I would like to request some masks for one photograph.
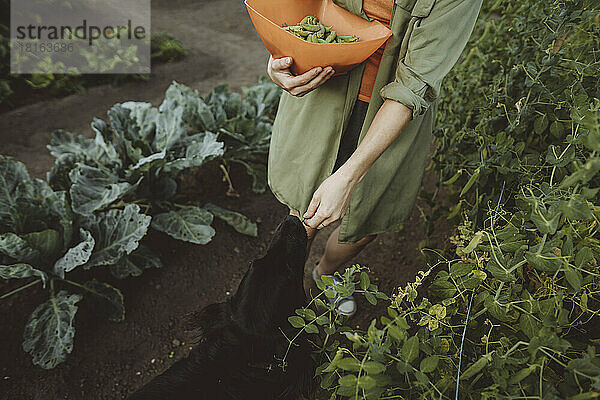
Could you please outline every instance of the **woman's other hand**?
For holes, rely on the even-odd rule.
[[[325,180],[314,193],[311,201],[306,212],[303,216],[305,225],[312,229],[319,230],[340,219],[344,216],[347,211],[351,196],[358,180],[351,175],[345,173],[341,168]]]
[[[290,68],[293,63],[292,57],[287,57],[275,59],[270,55],[267,68],[267,73],[274,83],[292,95],[297,97],[301,97],[318,87],[327,81],[335,72],[332,67],[316,67],[301,75],[293,75]]]

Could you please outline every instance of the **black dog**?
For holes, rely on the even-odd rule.
[[[291,338],[296,334],[287,319],[295,310],[306,304],[303,277],[307,239],[306,231],[299,219],[289,215],[279,226],[265,256],[252,262],[230,302],[209,305],[190,319],[199,343],[186,358],[179,361],[131,396],[129,400],[166,400],[277,399],[293,400],[311,393],[314,365],[306,345],[301,342],[290,346],[285,336]],[[285,364],[281,363],[285,355]]]

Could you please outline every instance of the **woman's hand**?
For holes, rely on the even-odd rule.
[[[268,62],[267,73],[274,83],[294,96],[301,97],[323,84],[335,73],[332,67],[316,67],[301,75],[296,76],[291,73],[290,68],[293,62],[292,57],[287,57],[275,59],[271,56]]]
[[[340,168],[340,169],[326,179],[314,193],[310,204],[304,216],[304,224],[313,229],[321,229],[342,218],[347,211],[352,193],[358,181],[353,177]]]

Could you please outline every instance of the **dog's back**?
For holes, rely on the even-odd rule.
[[[311,389],[314,366],[307,349],[302,343],[290,346],[283,333],[290,337],[291,333],[286,317],[304,305],[303,272],[306,244],[306,233],[299,219],[289,216],[281,223],[269,247],[266,256],[253,262],[240,284],[236,293],[230,302],[213,304],[190,316],[191,335],[197,339],[197,344],[187,358],[180,360],[129,398],[130,400],[237,399],[274,399],[291,400],[307,394]]]

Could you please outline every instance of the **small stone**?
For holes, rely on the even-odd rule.
[[[172,341],[172,345],[175,346],[180,346],[181,342],[177,339],[173,339]]]
[[[6,380],[10,379],[10,377],[8,376],[4,376],[3,379]]]
[[[262,222],[262,218],[261,217],[257,217],[256,219],[256,223],[261,223]]]
[[[151,359],[150,363],[151,362],[153,364],[154,364],[156,360],[155,358]]]
[[[142,374],[140,373],[142,372],[138,371],[137,370],[136,375],[140,376]]]
[[[229,296],[231,295],[231,292],[230,291],[226,291],[226,295]]]

